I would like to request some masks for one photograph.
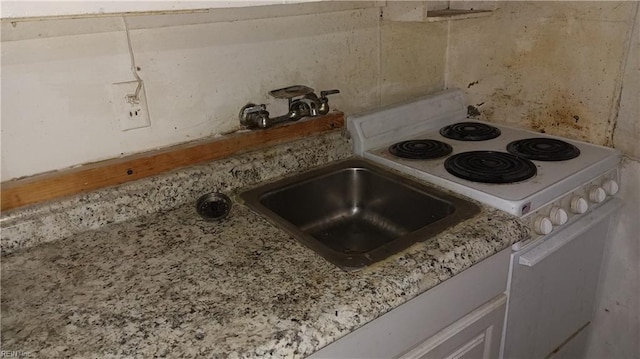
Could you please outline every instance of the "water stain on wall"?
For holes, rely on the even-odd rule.
[[[591,127],[593,124],[590,120],[590,116],[586,115],[587,109],[584,107],[560,97],[528,114],[524,118],[531,128],[540,132],[565,137],[583,140],[594,140],[591,135]]]
[[[490,18],[452,24],[449,61],[450,73],[448,87],[464,88],[471,104],[486,103],[476,108],[482,113],[479,118],[523,127],[546,133],[605,145],[611,131],[611,110],[615,103],[615,91],[620,73],[619,55],[624,53],[623,37],[628,27],[622,11],[615,10],[619,6],[628,7],[623,4],[602,4],[589,8],[569,3],[543,5],[532,2],[508,2]],[[616,14],[614,22],[610,18],[612,10]],[[603,17],[602,21],[596,21],[591,17]],[[466,60],[473,57],[474,63]],[[589,15],[584,12],[596,11]]]
[[[543,133],[565,137],[605,145],[607,140],[606,131],[603,131],[603,119],[601,114],[593,105],[582,100],[571,94],[563,93],[558,89],[554,89],[557,94],[549,93],[544,100],[533,101],[527,98],[525,87],[513,86],[507,90],[502,88],[497,88],[488,96],[483,98],[487,100],[476,105],[473,110],[480,112],[479,119],[491,122],[501,122],[525,127]]]
[[[517,96],[504,93],[498,88],[491,97],[491,104],[481,111],[484,117],[489,121],[495,120],[492,117],[503,118],[505,109],[510,109],[512,114],[519,113],[518,118],[510,118],[508,122],[513,122],[527,127],[533,130],[548,134],[586,141],[602,145],[606,145],[606,135],[602,128],[602,121],[598,121],[600,114],[582,101],[563,94],[553,96],[551,101],[545,101],[541,102],[525,100]],[[514,112],[513,109],[520,109]]]

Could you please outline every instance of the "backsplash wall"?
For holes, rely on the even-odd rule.
[[[380,5],[373,2],[332,2],[320,4],[300,4],[234,9],[214,9],[208,14],[148,15],[126,17],[136,66],[144,83],[151,121],[151,127],[122,131],[110,101],[112,83],[133,81],[124,18],[116,17],[9,23],[4,21],[2,31],[2,181],[180,143],[238,130],[238,110],[247,102],[266,103],[270,112],[277,115],[286,111],[285,101],[271,99],[267,94],[269,90],[296,84],[307,85],[319,90],[338,88],[342,92],[329,100],[332,107],[350,113],[387,103],[443,89],[447,24],[409,24],[380,22]]]
[[[451,22],[447,86],[466,88],[471,103],[475,104],[486,120],[521,125],[538,131],[610,146],[620,92],[623,70],[636,6],[635,2],[500,2],[499,8],[492,17]]]
[[[238,130],[237,111],[247,102],[266,103],[273,115],[285,112],[284,101],[269,99],[268,90],[295,84],[306,84],[318,90],[338,88],[343,92],[331,98],[332,106],[348,114],[450,87],[462,87],[486,120],[516,124],[550,133],[612,146],[624,62],[635,2],[500,2],[493,16],[452,22],[412,23],[381,21],[379,2],[331,2],[320,4],[303,4],[233,9],[215,9],[207,14],[149,15],[126,17],[134,57],[145,86],[152,126],[121,132],[110,92],[113,83],[133,80],[123,17],[8,23],[2,23],[2,181],[194,140]],[[618,145],[636,143],[624,137],[630,126],[623,123]]]

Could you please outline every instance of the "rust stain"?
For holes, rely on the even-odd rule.
[[[577,19],[572,15],[523,17],[521,22],[505,22],[504,26],[510,26],[509,36],[495,35],[505,42],[481,58],[486,65],[486,70],[461,68],[461,72],[472,71],[459,86],[466,87],[467,91],[476,102],[485,101],[484,105],[475,109],[481,112],[480,119],[498,123],[513,124],[544,133],[580,140],[607,146],[613,124],[609,123],[613,84],[610,80],[619,70],[619,63],[609,56],[602,56],[603,52],[615,54],[619,49],[618,43],[607,37],[609,33],[598,26]]]
[[[549,103],[544,104],[535,110],[526,114],[525,120],[532,129],[545,133],[570,138],[595,142],[591,135],[593,122],[588,114],[588,109],[583,105],[568,99],[563,96],[559,96]]]
[[[488,97],[485,105],[480,109],[481,119],[493,122],[515,123],[543,133],[604,145],[606,141],[602,120],[596,109],[590,104],[574,98],[571,94],[566,94],[559,91],[557,95],[551,94],[548,100],[533,101],[522,98],[527,96],[522,93],[522,88],[514,85],[509,94],[506,89],[498,88]]]
[[[578,125],[572,121],[572,111],[564,109],[556,109],[534,115],[529,115],[527,119],[532,129],[545,133],[550,133],[558,135],[561,135],[569,133],[576,133],[571,130],[578,130],[580,133],[583,129],[583,126]],[[585,136],[581,136],[580,137],[585,138]]]

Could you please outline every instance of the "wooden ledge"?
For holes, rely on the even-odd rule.
[[[1,207],[3,211],[120,184],[156,175],[180,168],[218,159],[268,146],[287,142],[344,127],[344,117],[342,113],[336,112],[322,117],[284,124],[265,130],[256,130],[236,133],[212,139],[201,140],[166,148],[88,164],[73,168],[42,174],[1,183]]]

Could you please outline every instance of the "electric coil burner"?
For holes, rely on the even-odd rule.
[[[483,141],[495,138],[500,136],[501,132],[499,129],[493,126],[476,122],[460,122],[443,127],[440,131],[441,135],[447,138],[463,141]]]
[[[471,151],[457,154],[448,158],[444,163],[444,165],[447,171],[457,177],[476,182],[489,183],[510,183],[519,182],[535,176],[537,172],[536,167],[532,162],[524,158],[519,157],[509,153],[493,151]]]
[[[424,139],[418,139],[416,140],[411,140],[399,142],[394,144],[389,147],[389,152],[395,156],[412,159],[430,159],[442,157],[448,155],[452,152],[452,146],[441,141]]]
[[[563,161],[575,158],[580,155],[580,150],[575,146],[564,141],[550,138],[529,138],[511,142],[507,146],[507,151],[513,154],[530,160],[547,161]]]

